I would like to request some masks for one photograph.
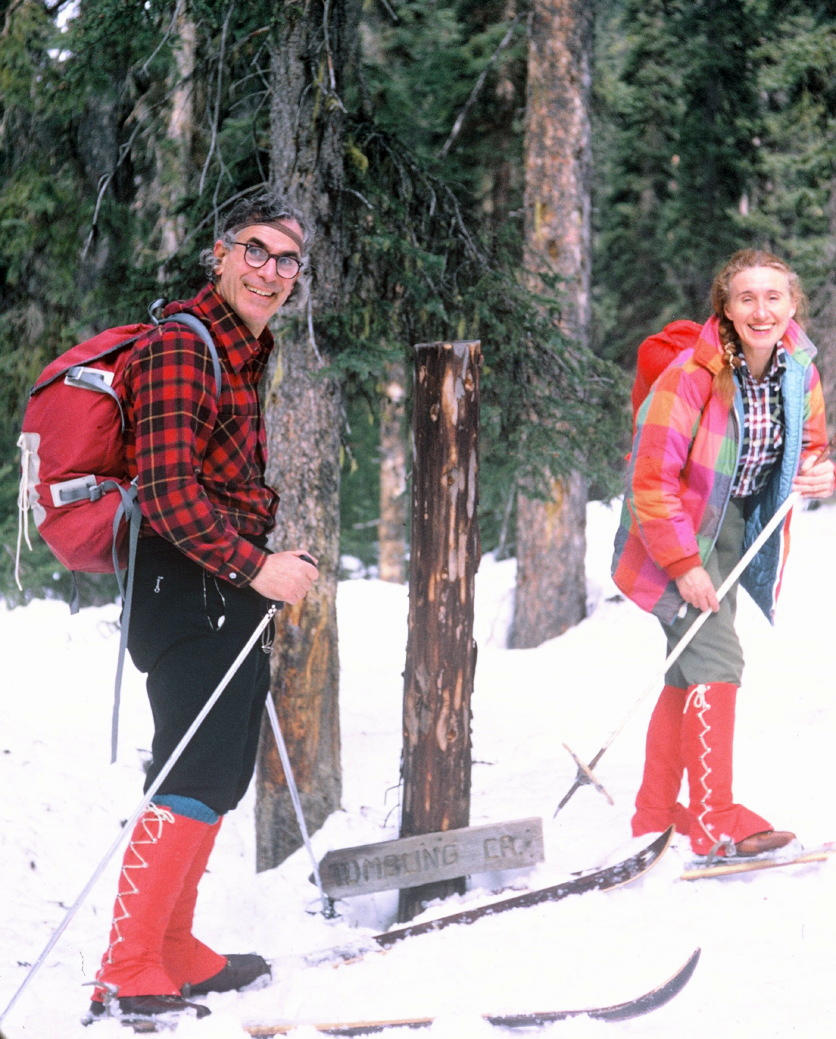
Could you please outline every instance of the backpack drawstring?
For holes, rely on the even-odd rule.
[[[31,506],[31,494],[32,482],[30,476],[30,464],[33,454],[28,442],[27,434],[21,434],[16,443],[21,452],[21,471],[17,501],[18,509],[18,527],[14,575],[16,584],[19,590],[24,591],[20,578],[20,562],[23,539],[31,552],[32,547],[29,535],[29,510]]]

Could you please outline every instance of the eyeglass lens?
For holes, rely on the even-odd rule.
[[[252,267],[257,269],[263,267],[271,258],[275,260],[278,274],[282,277],[290,278],[296,276],[301,266],[300,262],[295,256],[288,254],[272,254],[262,247],[251,243],[234,243],[243,245],[245,252],[245,261]]]

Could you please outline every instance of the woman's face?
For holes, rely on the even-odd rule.
[[[732,323],[742,345],[745,357],[750,366],[762,371],[771,356],[774,347],[784,334],[796,308],[787,273],[772,267],[752,267],[739,272],[731,278],[729,285],[729,297],[724,314]]]

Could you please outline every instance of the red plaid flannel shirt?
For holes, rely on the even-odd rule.
[[[127,419],[126,448],[129,472],[138,476],[139,499],[144,523],[213,574],[240,586],[250,583],[263,565],[267,552],[247,539],[261,538],[273,528],[278,496],[264,481],[266,447],[257,388],[274,341],[267,329],[257,340],[209,284],[194,299],[168,304],[164,314],[187,309],[210,328],[221,361],[222,381],[220,400],[216,398],[212,360],[204,343],[187,326],[167,324],[139,340],[125,367],[124,380]]]

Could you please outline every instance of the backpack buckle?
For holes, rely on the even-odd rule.
[[[83,500],[97,501],[104,493],[93,474],[84,476],[52,484],[50,488],[53,505],[59,507]]]

